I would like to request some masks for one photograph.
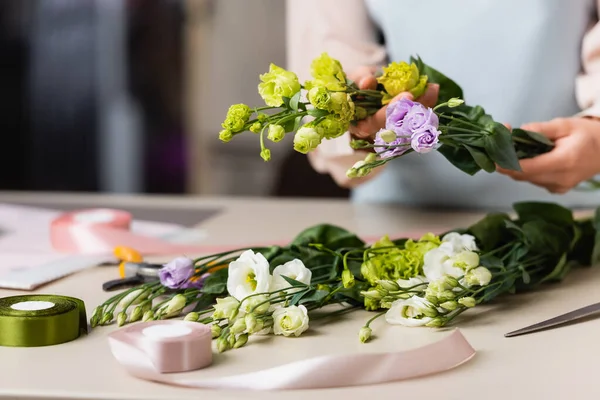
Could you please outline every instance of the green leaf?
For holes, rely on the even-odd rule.
[[[289,283],[292,287],[296,288],[309,287],[304,283],[300,282],[287,276],[283,275],[280,276]]]
[[[297,305],[304,295],[308,293],[309,291],[309,289],[307,289],[294,294],[290,300],[290,305]]]
[[[471,176],[474,175],[481,170],[480,166],[476,163],[473,157],[469,151],[464,148],[460,148],[451,146],[444,144],[438,150],[449,162],[457,168]]]
[[[289,108],[294,112],[298,112],[298,107],[300,99],[301,92],[299,90],[295,95],[294,94],[290,100],[289,104]]]
[[[300,125],[303,118],[303,116],[299,116],[295,118],[294,123],[293,131],[295,132],[296,131],[300,128]]]
[[[283,96],[282,97],[284,107],[289,109],[290,107],[290,101],[291,99],[289,97]]]
[[[314,108],[307,111],[307,113],[311,116],[318,118],[324,117],[330,114],[328,111]]]
[[[210,309],[215,302],[218,296],[213,294],[203,293],[199,298],[193,310],[195,312],[203,311],[206,310]]]
[[[262,249],[255,249],[254,251],[257,253],[261,253],[269,262],[279,255],[280,255],[283,249],[279,246],[273,246],[268,248]]]
[[[457,98],[464,99],[461,87],[451,79],[427,64],[425,64],[418,55],[417,58],[411,57],[410,60],[416,64],[421,74],[428,76],[428,83],[435,83],[439,84],[438,104],[446,102],[452,98]]]
[[[474,160],[480,168],[489,173],[496,172],[496,167],[494,163],[488,156],[488,155],[475,148],[465,144],[464,146],[468,151]]]
[[[493,124],[492,133],[484,136],[484,147],[487,153],[492,160],[501,167],[507,169],[517,171],[522,171],[515,150],[510,131],[502,124],[495,122]]]
[[[228,268],[224,268],[211,273],[205,280],[202,289],[202,293],[215,294],[219,295],[226,293],[226,287],[228,275]]]
[[[537,132],[524,130],[519,128],[512,129],[513,136],[523,137],[527,137],[547,146],[554,147],[554,142],[553,142],[543,134]]]
[[[565,229],[542,220],[535,220],[527,222],[522,225],[522,230],[530,251],[539,254],[548,254],[557,255],[562,253],[568,251],[570,247],[571,237]]]
[[[283,126],[284,130],[287,133],[296,131],[295,130],[296,123],[295,119],[289,119],[282,124],[281,125]]]
[[[510,217],[504,213],[491,213],[470,227],[469,231],[478,241],[481,245],[482,249],[489,251],[495,248],[500,244],[501,244],[507,233],[506,220],[510,221]]]
[[[521,202],[513,204],[513,208],[517,214],[520,221],[524,222],[536,220],[543,220],[549,223],[561,226],[571,226],[575,223],[572,211],[558,204],[545,202]]]
[[[354,234],[343,228],[328,224],[321,224],[309,228],[300,233],[293,241],[290,245],[295,246],[307,246],[312,243],[321,244],[331,250],[336,251],[341,248],[364,247],[364,242]]]
[[[552,271],[542,279],[542,282],[553,281],[559,281],[563,279],[566,275],[570,269],[570,263],[568,263],[567,253],[564,253],[560,258],[558,262]]]
[[[299,302],[300,304],[304,304],[308,302],[314,302],[318,304],[320,304],[329,294],[329,292],[324,290],[312,290],[305,296],[303,296]]]

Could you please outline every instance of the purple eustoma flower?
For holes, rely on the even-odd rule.
[[[417,152],[422,153],[426,153],[434,149],[438,142],[438,138],[441,132],[438,130],[439,122],[438,117],[432,109],[416,103],[404,117],[402,129],[411,133],[411,147]]]
[[[189,279],[193,276],[195,269],[193,260],[183,257],[178,257],[163,266],[159,271],[159,278],[162,285],[172,289],[181,289],[195,286],[190,284]]]
[[[389,104],[386,110],[386,129],[394,131],[398,135],[406,135],[406,131],[402,130],[404,119],[409,112],[414,107],[416,103],[411,100],[403,98],[390,104]]]

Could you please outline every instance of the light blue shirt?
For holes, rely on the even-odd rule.
[[[408,60],[411,55],[419,55],[425,62],[455,80],[463,89],[467,104],[482,106],[498,121],[517,126],[527,122],[545,121],[558,117],[571,116],[580,111],[575,99],[575,81],[580,69],[582,39],[595,15],[595,0],[437,0],[419,1],[397,0],[365,0],[372,17],[384,35],[390,61]],[[358,202],[389,202],[423,206],[460,207],[494,209],[507,209],[513,202],[531,200],[558,202],[571,207],[600,205],[600,192],[573,191],[565,195],[554,195],[529,183],[516,182],[501,174],[480,172],[472,177],[455,168],[438,152],[423,155],[413,153],[389,163],[379,176],[353,190],[352,199]]]

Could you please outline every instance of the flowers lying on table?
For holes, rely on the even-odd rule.
[[[386,236],[369,245],[347,230],[331,225],[314,226],[301,233],[287,246],[248,248],[204,256],[194,260],[178,258],[166,264],[160,272],[160,281],[143,284],[118,294],[97,307],[91,319],[91,326],[110,324],[116,312],[118,324],[176,317],[185,312],[185,319],[211,325],[219,352],[243,346],[252,334],[299,336],[309,328],[309,320],[316,310],[327,309],[331,317],[356,309],[365,309],[375,313],[359,331],[359,339],[365,343],[371,338],[373,321],[382,316],[392,325],[442,327],[468,309],[495,299],[498,295],[534,289],[544,282],[560,281],[572,267],[592,265],[600,260],[600,208],[594,218],[575,220],[571,211],[553,203],[516,203],[514,207],[516,219],[502,213],[492,213],[468,228],[451,231],[440,236],[428,234],[417,240],[405,238],[392,240]]]
[[[411,58],[409,62],[393,62],[386,66],[377,78],[378,84],[377,90],[361,90],[346,75],[340,62],[323,53],[311,63],[312,80],[300,84],[296,74],[272,64],[268,73],[261,75],[258,90],[267,105],[254,108],[244,104],[235,104],[229,108],[219,136],[222,141],[229,142],[236,135],[248,131],[259,134],[261,156],[266,162],[272,156],[265,143],[265,137],[272,142],[279,142],[289,133],[294,135],[294,149],[302,153],[314,151],[323,141],[339,137],[353,124],[372,115],[388,103],[386,127],[378,133],[374,143],[355,139],[351,144],[355,149],[376,150],[348,171],[349,178],[365,176],[372,170],[392,160],[412,152],[425,153],[436,150],[442,153],[454,166],[471,175],[479,171],[494,172],[497,165],[510,170],[520,170],[519,159],[531,157],[550,151],[555,145],[543,135],[519,129],[510,130],[501,123],[497,122],[479,106],[471,106],[464,103],[462,90],[459,85],[418,58]],[[389,103],[398,94],[409,91],[417,101],[426,90],[428,83],[435,83],[440,85],[438,100],[434,108],[429,108],[416,101],[405,100]],[[303,124],[305,118],[312,119]]]

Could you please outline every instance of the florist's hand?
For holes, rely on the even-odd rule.
[[[374,114],[358,122],[356,126],[351,125],[349,129],[350,133],[357,139],[374,139],[376,133],[381,129],[385,127],[386,114],[387,104]],[[361,90],[375,90],[377,86],[377,82],[375,75],[377,67],[373,66],[364,66],[359,68],[352,73],[348,75],[350,79],[354,81]],[[433,107],[437,103],[439,88],[439,84],[428,84],[426,92],[417,99],[413,99],[428,107]],[[393,102],[403,98],[407,98],[413,100],[412,94],[408,92],[404,92],[399,94],[390,101]]]
[[[520,161],[522,172],[507,170],[498,167],[499,172],[519,181],[527,181],[535,185],[545,188],[550,192],[564,194],[582,182],[591,178],[600,172],[600,121],[583,118],[562,118],[540,123],[532,123],[522,126],[523,129],[542,133],[555,143],[555,147],[552,151],[530,159],[525,159]]]

